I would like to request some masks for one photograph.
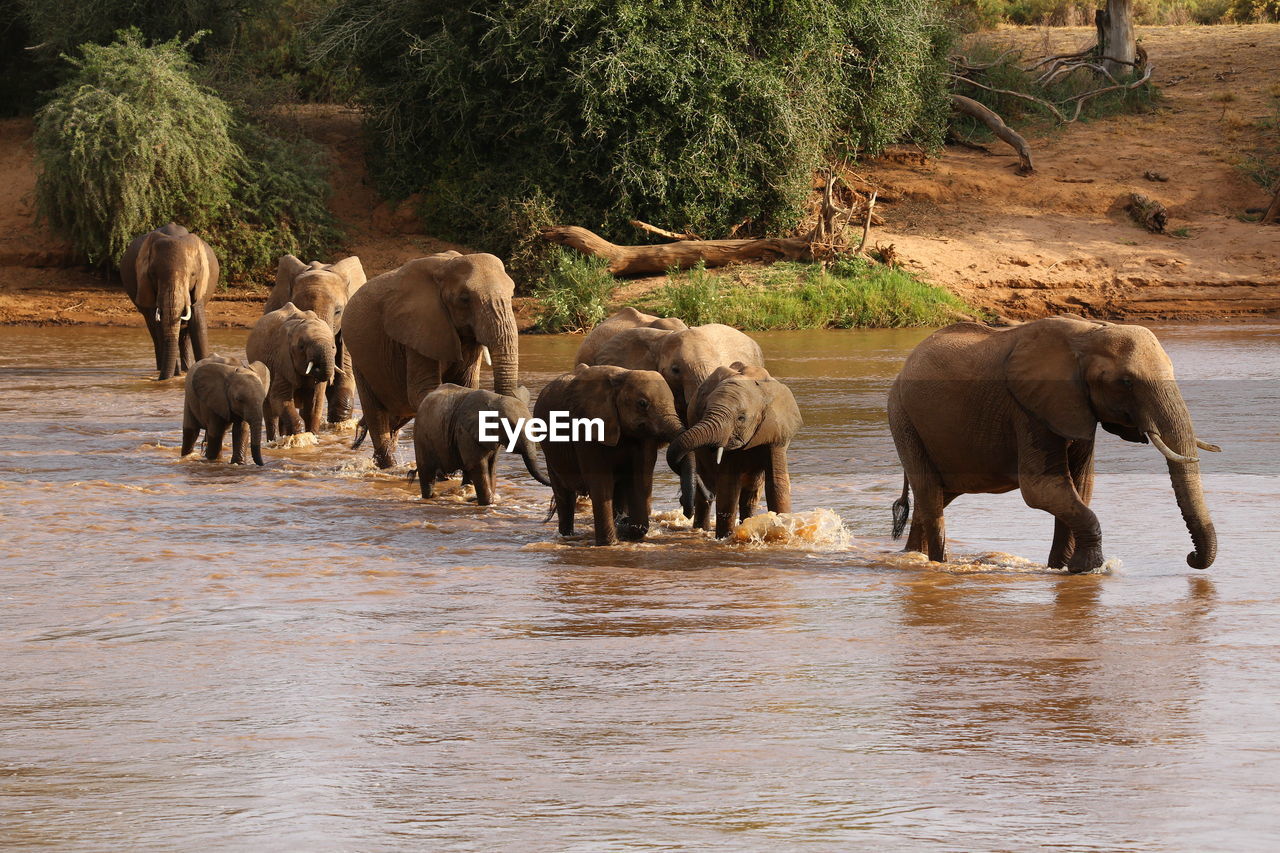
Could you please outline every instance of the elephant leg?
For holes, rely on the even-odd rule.
[[[562,536],[570,536],[574,533],[576,502],[577,496],[574,490],[553,486],[553,500],[558,522],[558,533]]]
[[[241,421],[232,424],[230,428],[232,435],[232,449],[231,464],[245,464],[245,449],[248,437],[248,426],[247,422]]]
[[[224,436],[228,425],[226,422],[215,422],[206,428],[206,443],[205,458],[210,461],[215,461],[219,459],[221,455]]]
[[[497,477],[498,451],[495,449],[488,457],[487,473],[489,484],[490,494],[495,500],[497,495]]]
[[[739,472],[732,470],[732,465],[723,461],[716,474],[716,517],[715,535],[718,540],[727,537],[733,528],[738,510],[742,481]]]
[[[437,472],[440,466],[433,452],[425,446],[425,442],[415,440],[414,445],[418,479],[421,497],[425,499],[433,498]]]
[[[622,532],[623,538],[632,541],[641,541],[647,534],[650,524],[652,493],[652,481],[657,451],[656,443],[646,442],[635,452],[633,466],[626,488],[626,499],[627,517]]]
[[[300,418],[301,432],[317,433],[322,418],[324,398],[318,385],[299,387],[294,394],[293,403]]]
[[[493,485],[488,460],[481,460],[479,464],[468,471],[472,479],[475,488],[477,506],[488,506],[492,504],[494,496]]]
[[[943,511],[946,504],[941,477],[929,457],[915,428],[905,416],[895,410],[892,398],[890,404],[890,422],[895,445],[910,487],[916,498],[911,517],[910,528],[905,550],[925,553],[931,561],[945,562],[947,558],[944,515]]]
[[[1067,447],[1068,467],[1073,485],[1082,502],[1087,506],[1091,500],[1094,478],[1093,442],[1074,441]],[[1061,568],[1067,565],[1074,555],[1076,546],[1075,534],[1066,523],[1055,517],[1054,537],[1047,565],[1052,568]]]
[[[750,470],[742,475],[742,487],[738,501],[738,513],[739,521],[749,518],[755,514],[758,505],[759,495],[764,482],[764,471]]]
[[[382,470],[396,465],[394,450],[395,445],[389,440],[391,431],[389,414],[357,369],[354,374],[357,392],[361,403],[364,425],[373,446],[373,454],[375,465]],[[420,470],[419,477],[423,476]]]
[[[329,423],[340,423],[351,418],[354,411],[355,391],[350,352],[343,344],[341,332],[334,338],[337,348],[336,363],[339,370],[333,382],[329,384],[326,392],[327,408],[327,419]]]
[[[182,445],[180,451],[180,457],[184,457],[192,452],[198,439],[201,427],[194,413],[188,407],[184,406]]]
[[[594,476],[589,483],[589,491],[592,505],[596,546],[614,545],[618,541],[614,510],[614,483],[610,472],[602,476]]]
[[[416,352],[405,349],[406,385],[406,397],[409,409],[416,412],[420,406],[423,398],[441,383],[441,367],[440,363],[422,356]]]
[[[206,304],[192,304],[192,317],[188,324],[190,340],[194,353],[194,358],[197,362],[207,357],[210,353],[207,337]]]
[[[1076,490],[1065,443],[1057,438],[1026,439],[1028,446],[1024,449],[1020,441],[1019,468],[1019,484],[1025,503],[1030,507],[1048,512],[1067,529],[1072,540],[1072,554],[1066,561],[1067,569],[1073,573],[1086,571],[1099,567],[1103,561],[1100,526],[1096,516]],[[1061,544],[1061,552],[1066,550],[1066,534],[1060,544],[1055,534],[1055,545]],[[1050,553],[1050,560],[1065,558],[1065,553]],[[1043,446],[1050,442],[1058,444],[1056,448]]]
[[[791,488],[787,458],[788,445],[771,445],[765,471],[765,497],[768,510],[778,513],[788,513],[792,512],[791,501]]]

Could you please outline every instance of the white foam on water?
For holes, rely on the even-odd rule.
[[[841,550],[849,547],[852,537],[841,518],[832,510],[821,508],[805,512],[779,514],[774,512],[769,512],[746,519],[732,530],[728,541],[734,544],[758,546],[762,545],[814,550]]]
[[[279,437],[275,440],[268,443],[268,447],[279,449],[301,448],[317,446],[319,444],[319,440],[315,433],[308,432],[305,432],[297,434]]]

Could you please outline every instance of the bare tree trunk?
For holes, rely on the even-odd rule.
[[[806,238],[772,238],[681,241],[663,244],[636,246],[622,246],[614,244],[586,229],[576,226],[555,226],[540,233],[543,239],[575,249],[584,254],[598,256],[609,261],[609,272],[618,276],[660,274],[672,268],[687,269],[703,262],[708,268],[753,261],[812,260],[812,243]]]
[[[1134,70],[1137,57],[1136,39],[1134,30],[1132,0],[1107,0],[1105,10],[1096,11],[1095,21],[1098,31],[1098,42],[1099,52],[1104,61],[1104,67],[1114,77],[1128,74]]]

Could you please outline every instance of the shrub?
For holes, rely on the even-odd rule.
[[[423,218],[434,233],[506,256],[521,237],[511,213],[534,200],[559,221],[583,225],[614,239],[635,239],[626,222],[632,217],[716,235],[747,219],[756,232],[784,230],[796,224],[814,171],[832,151],[874,151],[909,134],[928,144],[938,143],[947,111],[943,70],[947,37],[933,0],[497,0],[483,5],[432,0],[341,0],[319,26],[321,61],[344,56],[360,68],[368,88],[369,127],[378,141],[371,167],[386,194],[424,193]]]
[[[317,151],[301,142],[282,139],[234,115],[230,107],[210,90],[194,82],[187,41],[172,40],[147,46],[138,30],[121,31],[118,41],[106,46],[85,44],[80,59],[67,58],[74,72],[37,116],[35,146],[43,167],[36,187],[40,213],[95,264],[116,264],[131,239],[173,219],[202,234],[218,254],[228,279],[268,270],[281,252],[320,255],[338,237],[325,205],[328,189]]]
[[[680,317],[690,324],[723,323],[745,330],[934,326],[949,323],[973,313],[962,301],[944,289],[923,282],[905,272],[870,263],[860,258],[847,258],[827,268],[812,264],[782,263],[766,268],[742,267],[725,274],[709,274],[704,268],[670,274],[671,281],[646,300],[645,309],[662,315]]]
[[[617,282],[607,268],[609,262],[555,246],[548,274],[540,281],[533,294],[541,303],[535,326],[540,331],[552,333],[586,331],[607,317],[609,300],[617,286]]]
[[[148,47],[137,30],[122,31],[119,41],[107,46],[84,44],[81,59],[67,58],[75,72],[36,117],[35,146],[43,166],[36,189],[40,212],[95,263],[116,263],[133,237],[174,219],[195,230],[204,229],[231,199],[232,176],[239,154],[230,137],[232,118],[228,106],[210,91],[193,83],[187,42],[172,40]]]

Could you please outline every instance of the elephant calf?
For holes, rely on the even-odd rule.
[[[268,367],[258,360],[246,365],[237,359],[212,355],[194,364],[186,381],[184,402],[182,456],[191,453],[202,429],[206,435],[206,459],[212,461],[220,458],[223,439],[228,426],[232,427],[232,464],[242,464],[244,460],[245,433],[250,432],[250,449],[254,463],[263,465],[261,450],[264,403],[271,377]]]
[[[526,389],[518,389],[523,399],[445,383],[425,396],[416,414],[414,428],[414,446],[422,498],[432,498],[437,477],[447,476],[461,470],[475,487],[477,504],[489,506],[496,496],[496,469],[498,452],[509,444],[508,431],[514,432],[518,425],[530,420]],[[520,454],[530,475],[541,484],[550,486],[550,482],[538,463],[535,443],[521,431],[514,451]],[[495,413],[485,418],[497,440],[481,440],[482,413]]]
[[[772,377],[766,369],[737,362],[714,371],[695,392],[688,409],[690,425],[668,448],[668,463],[677,471],[686,454],[697,451],[697,471],[714,486],[716,506],[716,537],[727,537],[735,523],[754,514],[762,480],[768,509],[780,513],[791,512],[791,494],[786,451],[804,421],[789,387]],[[701,495],[688,494],[681,498],[694,504],[694,527],[709,528],[709,501]]]
[[[270,371],[271,382],[264,408],[268,439],[275,439],[277,434],[292,435],[302,431],[317,432],[322,419],[322,411],[325,400],[322,391],[325,384],[333,381],[335,370],[335,340],[330,326],[311,311],[301,311],[291,301],[279,309],[263,315],[251,330],[246,346],[247,357],[266,364]],[[284,405],[291,400],[303,418],[300,425]]]
[[[544,441],[542,445],[561,536],[573,534],[576,497],[584,493],[591,497],[596,545],[616,545],[620,528],[624,539],[637,540],[644,538],[649,526],[653,474],[659,445],[676,437],[683,429],[670,388],[659,372],[579,364],[574,371],[555,378],[542,389],[534,408],[535,417],[550,421],[552,412],[567,412],[570,418],[600,419],[603,425],[602,440],[566,442]],[[620,527],[615,520],[615,502],[626,515]]]

